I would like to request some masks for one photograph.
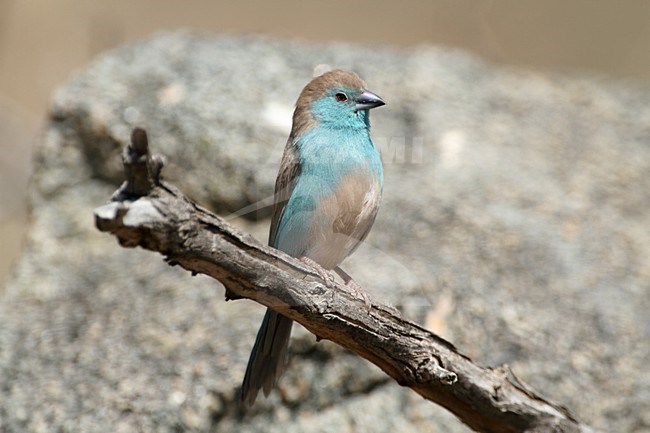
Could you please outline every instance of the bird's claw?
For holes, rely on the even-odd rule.
[[[357,298],[363,299],[369,313],[372,306],[368,295],[366,291],[348,274],[341,268],[337,266],[334,270],[343,280],[347,287],[355,294]]]
[[[300,257],[299,260],[309,266],[313,268],[318,275],[325,283],[326,287],[331,288],[335,287],[335,278],[332,273],[327,270],[320,265],[312,259],[308,257]]]
[[[369,297],[366,291],[351,277],[340,268],[336,267],[334,270],[344,281],[346,287],[350,289],[357,298],[361,298],[363,300],[368,312],[371,312],[372,305]],[[300,261],[313,268],[319,276],[325,283],[326,287],[331,288],[335,288],[335,279],[334,275],[312,259],[304,256],[299,258]]]
[[[355,280],[351,279],[346,282],[346,286],[359,298],[363,299],[368,312],[371,312],[372,305],[369,297],[367,292],[355,281]]]

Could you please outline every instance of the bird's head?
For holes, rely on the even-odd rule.
[[[315,78],[304,88],[297,102],[294,117],[294,128],[307,128],[315,123],[330,128],[343,128],[360,129],[369,127],[368,110],[386,104],[381,98],[365,88],[365,83],[354,73],[341,70],[333,70]]]

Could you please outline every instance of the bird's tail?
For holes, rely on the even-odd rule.
[[[285,369],[285,360],[293,321],[269,309],[268,309],[257,335],[255,343],[250,356],[242,386],[241,400],[249,405],[253,404],[260,389],[263,389],[264,395],[267,396]]]

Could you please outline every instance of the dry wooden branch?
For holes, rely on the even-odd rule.
[[[300,323],[319,338],[326,338],[351,350],[378,366],[401,385],[409,387],[425,398],[445,407],[471,428],[484,432],[593,432],[590,428],[576,420],[567,409],[548,401],[517,379],[508,367],[488,368],[480,367],[459,352],[448,342],[404,318],[393,308],[373,302],[371,310],[343,284],[329,289],[315,271],[301,262],[281,252],[262,244],[186,198],[178,190],[159,181],[163,158],[150,156],[145,131],[136,128],[132,137],[132,144],[124,151],[124,163],[127,180],[114,195],[111,202],[94,210],[98,230],[114,234],[123,247],[139,246],[163,254],[169,264],[181,266],[191,272],[209,275],[224,284],[227,299],[249,298],[273,309]]]

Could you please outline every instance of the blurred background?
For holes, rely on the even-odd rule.
[[[403,46],[418,44],[433,44],[461,48],[494,62],[544,70],[579,71],[635,81],[647,81],[650,77],[650,2],[643,0],[628,0],[621,2],[590,0],[547,0],[543,2],[518,0],[456,0],[412,0],[406,3],[389,0],[278,0],[271,2],[260,0],[217,1],[209,0],[176,1],[142,0],[103,2],[83,0],[0,0],[0,161],[0,284],[6,277],[12,261],[18,256],[27,219],[25,199],[30,167],[31,148],[38,139],[39,129],[45,119],[52,92],[72,74],[99,53],[160,30],[182,27],[214,32],[253,33],[318,41],[344,41]]]

